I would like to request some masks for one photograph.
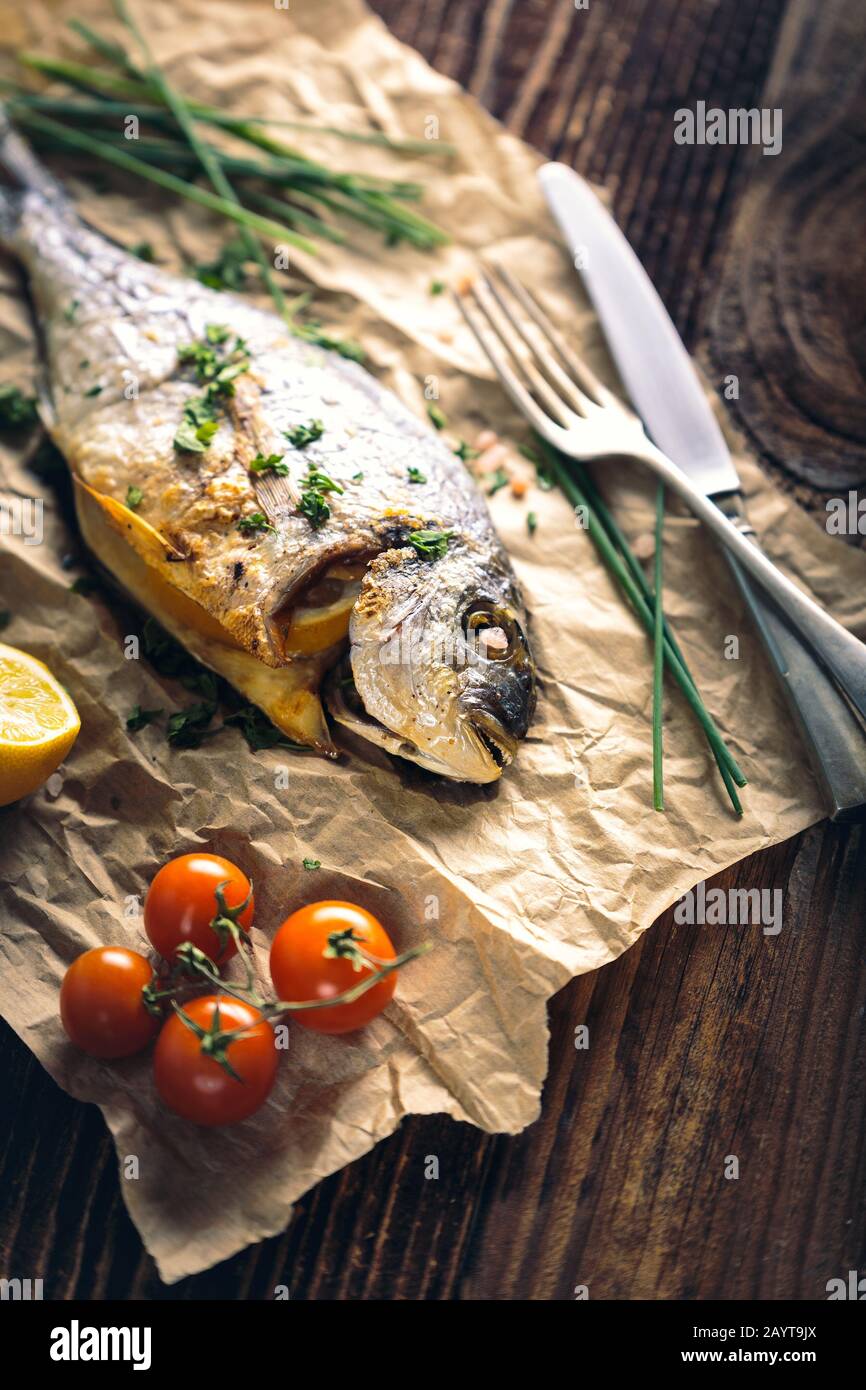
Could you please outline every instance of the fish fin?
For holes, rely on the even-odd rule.
[[[113,525],[142,556],[160,562],[182,560],[184,557],[171,542],[129,507],[113,498],[92,488],[79,477],[73,473],[74,483],[95,501]]]

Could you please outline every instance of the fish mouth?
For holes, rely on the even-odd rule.
[[[413,762],[433,774],[453,780],[485,783],[497,780],[516,752],[517,740],[510,736],[493,716],[473,708],[465,723],[470,743],[479,758],[478,768],[471,773],[460,769],[438,757],[428,749],[421,748],[408,738],[393,731],[367,711],[352,678],[350,658],[348,654],[329,672],[323,691],[328,712],[337,723],[388,753]]]
[[[512,761],[517,751],[518,741],[513,735],[509,734],[499,720],[487,712],[473,708],[470,723],[473,735],[485,751],[493,760],[501,772]]]

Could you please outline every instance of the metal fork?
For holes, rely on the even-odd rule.
[[[462,314],[513,401],[544,440],[564,454],[582,462],[622,456],[643,462],[689,505],[690,509],[728,548],[757,581],[832,674],[862,718],[866,719],[866,646],[793,583],[738,528],[646,435],[642,422],[626,404],[601,383],[584,361],[576,354],[522,284],[501,266],[488,275],[481,273],[467,289],[454,296]]]

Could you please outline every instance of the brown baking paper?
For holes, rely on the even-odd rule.
[[[573,976],[613,961],[680,894],[719,869],[820,819],[821,803],[782,700],[717,549],[685,514],[666,525],[666,606],[708,702],[750,778],[742,821],[734,818],[704,741],[678,692],[668,687],[665,729],[667,813],[651,809],[650,648],[561,495],[533,490],[525,501],[499,491],[490,506],[526,590],[542,687],[536,719],[516,762],[497,785],[478,789],[437,783],[410,767],[355,749],[338,766],[278,749],[255,754],[229,729],[197,751],[171,751],[158,726],[129,737],[124,721],[133,706],[176,708],[190,699],[122,651],[131,616],[108,597],[75,595],[60,559],[76,545],[51,493],[3,447],[3,497],[45,496],[45,542],[1,539],[0,605],[14,614],[4,638],[44,659],[72,693],[82,718],[81,735],[56,780],[0,817],[2,1013],[63,1088],[101,1107],[121,1155],[139,1160],[120,1169],[128,1209],[166,1282],[196,1272],[285,1227],[297,1197],[392,1132],[406,1113],[442,1112],[491,1132],[516,1133],[536,1119],[547,1060],[546,1000]],[[538,155],[504,132],[471,98],[394,40],[358,0],[291,0],[290,8],[215,0],[139,3],[155,51],[187,92],[243,113],[292,116],[419,139],[432,129],[458,147],[455,161],[408,159],[322,137],[295,136],[336,164],[421,178],[428,188],[424,209],[453,235],[453,246],[430,257],[353,231],[346,246],[293,260],[322,290],[317,307],[330,324],[364,342],[371,367],[421,413],[425,383],[437,389],[455,436],[471,440],[487,425],[514,441],[527,437],[448,299],[429,294],[431,279],[459,280],[484,254],[511,267],[533,286],[552,315],[611,380],[596,325],[534,184]],[[201,1132],[164,1111],[154,1096],[148,1056],[102,1065],[67,1045],[58,1018],[58,991],[65,967],[80,951],[104,942],[142,943],[141,896],[165,858],[202,846],[235,858],[256,881],[256,963],[264,971],[270,937],[289,910],[321,896],[358,900],[384,919],[400,948],[430,937],[436,950],[406,968],[387,1013],[358,1035],[325,1039],[295,1026],[274,1094],[259,1116],[227,1132]],[[738,452],[751,512],[768,552],[845,621],[864,632],[866,558],[829,539]],[[136,187],[102,196],[68,179],[88,217],[129,244],[147,238],[167,265],[206,260],[227,237],[209,216]],[[102,4],[9,5],[2,12],[4,45],[80,54],[64,23],[73,13],[122,38]],[[32,387],[35,339],[15,268],[2,262],[2,377]],[[647,483],[610,465],[599,474],[628,534],[645,542],[652,522]],[[739,637],[739,659],[724,659],[727,636]],[[538,514],[536,536],[527,535],[527,510]],[[320,871],[302,870],[305,855],[322,860]]]

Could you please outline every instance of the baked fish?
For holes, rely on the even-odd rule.
[[[279,316],[144,263],[89,229],[16,133],[0,125],[0,162],[17,186],[0,194],[0,236],[26,268],[44,340],[47,374],[43,412],[47,427],[71,468],[82,537],[103,567],[196,658],[229,681],[291,739],[332,756],[336,754],[321,696],[334,720],[384,748],[445,777],[478,783],[496,780],[526,733],[535,702],[535,675],[521,594],[482,497],[461,462],[437,436],[359,365],[291,335]]]

